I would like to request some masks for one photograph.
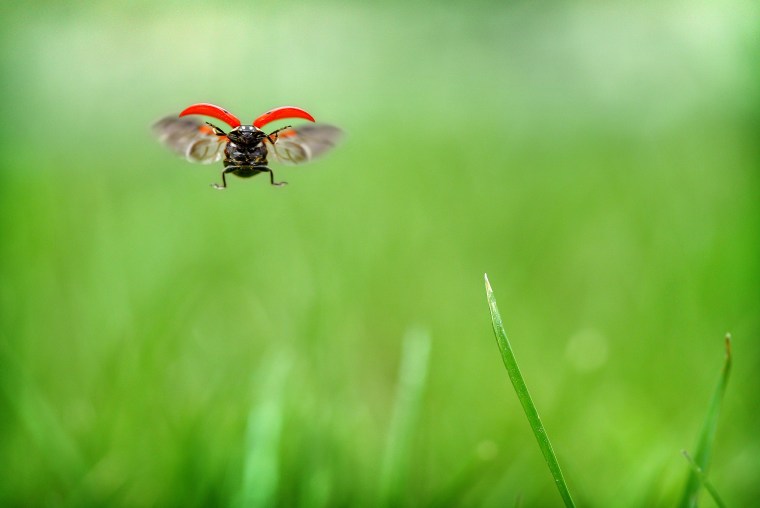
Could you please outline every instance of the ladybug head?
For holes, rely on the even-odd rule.
[[[251,125],[240,125],[240,126],[233,128],[226,136],[234,143],[241,145],[245,145],[254,146],[262,141],[265,136],[265,133],[256,127]]]

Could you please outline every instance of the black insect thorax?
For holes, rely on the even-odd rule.
[[[267,163],[267,150],[263,140],[266,136],[264,132],[250,125],[242,125],[235,128],[227,134],[229,141],[225,148],[225,166],[265,166]]]

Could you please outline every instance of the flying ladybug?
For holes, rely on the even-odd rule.
[[[243,125],[239,119],[224,108],[208,103],[190,105],[176,116],[167,116],[154,124],[153,131],[161,143],[191,162],[210,164],[223,159],[222,184],[212,184],[215,189],[227,188],[226,175],[231,174],[245,178],[269,172],[271,185],[280,186],[288,182],[276,182],[273,171],[268,167],[268,156],[283,164],[300,164],[305,163],[333,148],[343,133],[339,128],[325,124],[306,124],[295,127],[288,126],[266,133],[261,129],[271,122],[282,119],[299,118],[314,122],[313,116],[301,108],[289,106],[275,108],[259,116],[249,125]],[[217,119],[232,128],[227,132],[216,126],[190,115],[201,115]]]

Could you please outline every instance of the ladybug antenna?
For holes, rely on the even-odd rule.
[[[315,122],[315,119],[307,112],[301,108],[286,106],[272,109],[255,119],[252,125],[257,128],[260,128],[273,121],[285,118],[300,118]]]
[[[179,118],[187,115],[196,114],[203,115],[215,118],[224,122],[234,128],[241,125],[241,121],[235,116],[225,109],[215,105],[207,103],[200,103],[189,106],[179,114]]]

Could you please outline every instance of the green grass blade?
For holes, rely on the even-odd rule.
[[[725,357],[722,371],[714,390],[698,442],[694,462],[704,476],[708,470],[720,409],[732,364],[731,345],[731,337],[728,333],[725,338]],[[699,475],[692,469],[689,475],[679,506],[683,508],[696,507],[701,483]]]
[[[380,484],[380,498],[384,505],[397,506],[405,487],[404,482],[408,478],[409,464],[409,454],[413,433],[417,425],[420,403],[426,382],[431,338],[426,330],[413,328],[406,333],[403,342],[396,397],[386,445]]]
[[[245,441],[245,451],[242,483],[237,506],[242,507],[266,507],[275,505],[280,476],[280,467],[279,458],[283,420],[283,396],[287,374],[290,368],[290,360],[283,355],[274,355],[270,361],[264,363],[270,366],[265,372],[261,385],[260,400],[252,408],[248,417]]]
[[[684,449],[682,453],[692,469],[692,473],[697,476],[697,477],[701,483],[710,494],[718,507],[725,508],[725,503],[723,502],[714,486],[709,481],[703,471],[699,466],[689,455]]]
[[[507,337],[491,286],[486,275],[485,280],[488,304],[490,309],[494,333],[508,374],[532,429],[561,496],[567,507],[574,507],[573,501],[550,442],[520,371],[509,341]]]

